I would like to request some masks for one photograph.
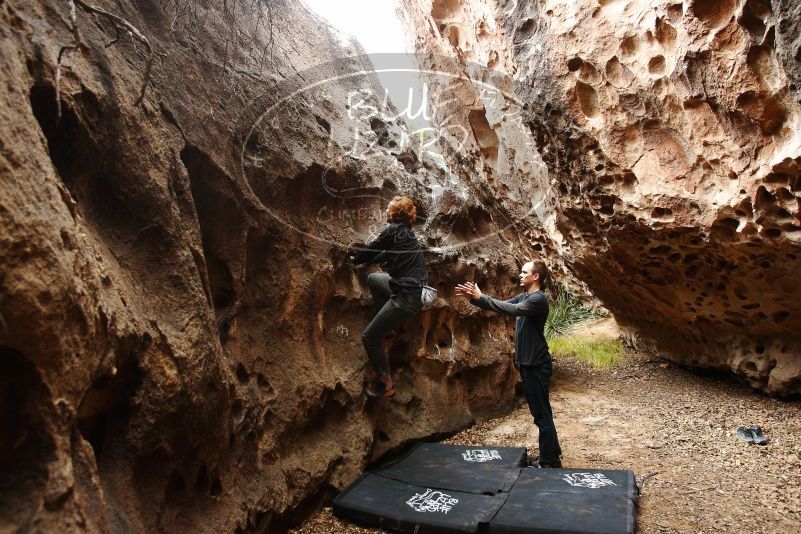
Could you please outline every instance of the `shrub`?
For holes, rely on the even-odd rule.
[[[620,341],[606,338],[596,339],[590,339],[579,336],[559,336],[549,341],[549,348],[554,357],[572,357],[600,368],[608,368],[616,364],[622,359],[623,347]]]
[[[545,329],[545,336],[548,341],[558,335],[567,335],[573,327],[580,323],[597,317],[597,314],[583,305],[579,299],[569,293],[561,286],[557,286],[555,298],[550,298],[550,307],[549,314],[546,320]]]

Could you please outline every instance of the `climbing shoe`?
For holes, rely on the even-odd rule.
[[[556,460],[551,462],[545,462],[538,459],[529,462],[529,467],[534,468],[563,468],[562,464],[560,460]]]
[[[737,430],[737,437],[741,440],[750,443],[754,443],[754,436],[750,427],[739,427]]]
[[[557,459],[557,460],[549,462],[538,461],[540,468],[561,468],[563,467],[561,461]]]
[[[750,426],[749,429],[753,437],[752,440],[754,444],[763,445],[767,444],[768,440],[764,435],[760,427],[758,426]]]
[[[383,382],[379,382],[370,386],[366,388],[366,394],[371,398],[378,399],[383,398],[387,398],[392,396],[396,393],[397,389],[397,385],[393,384],[388,388]]]

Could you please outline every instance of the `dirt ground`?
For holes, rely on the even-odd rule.
[[[760,532],[783,533],[801,532],[801,403],[780,401],[759,396],[746,387],[725,378],[698,375],[643,355],[629,354],[623,363],[609,370],[598,370],[570,359],[556,360],[551,398],[566,467],[633,470],[638,478],[655,472],[646,482],[638,505],[637,528],[641,533]],[[537,435],[526,406],[522,406],[508,416],[481,423],[454,436],[445,442],[476,445],[528,447],[530,456],[536,455]],[[294,532],[306,534],[336,532],[351,533],[372,532],[340,521],[326,508]],[[735,431],[740,425],[760,425],[770,442],[761,447],[739,441]],[[607,323],[591,330],[605,330],[601,336],[615,332]]]

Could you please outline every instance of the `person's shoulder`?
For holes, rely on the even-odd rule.
[[[387,235],[396,234],[398,230],[398,224],[394,222],[390,222],[384,229],[381,233],[385,235]]]
[[[525,298],[530,301],[537,302],[547,302],[547,297],[543,291],[539,290],[532,293],[527,294]]]

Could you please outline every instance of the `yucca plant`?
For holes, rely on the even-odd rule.
[[[572,295],[563,286],[556,286],[555,297],[549,299],[550,308],[545,327],[545,334],[547,341],[558,335],[566,335],[575,325],[596,317],[598,315],[590,309],[584,306],[579,299]]]

